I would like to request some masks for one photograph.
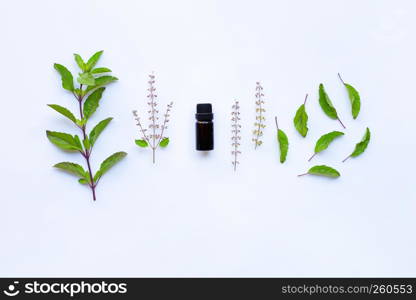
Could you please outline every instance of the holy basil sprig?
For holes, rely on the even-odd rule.
[[[113,118],[107,118],[98,123],[88,134],[87,129],[88,122],[99,106],[99,103],[105,90],[105,85],[118,80],[115,76],[101,75],[112,71],[105,67],[95,68],[96,64],[104,51],[96,52],[86,63],[79,54],[74,54],[75,61],[81,70],[77,78],[78,86],[75,86],[73,76],[67,68],[59,64],[54,64],[54,68],[61,74],[62,87],[72,93],[78,103],[79,113],[78,119],[69,109],[56,104],[49,104],[50,107],[68,119],[78,127],[81,132],[81,136],[66,133],[51,131],[46,131],[48,139],[56,146],[64,150],[74,152],[78,152],[84,157],[87,167],[86,171],[81,165],[71,162],[62,162],[54,165],[55,168],[61,169],[74,175],[79,178],[79,183],[88,185],[92,191],[94,202],[96,199],[96,194],[95,189],[102,176],[118,162],[128,154],[124,152],[116,152],[102,162],[98,171],[94,175],[92,170],[90,158],[97,139]]]

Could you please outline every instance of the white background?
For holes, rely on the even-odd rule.
[[[184,1],[0,1],[1,59],[1,127],[0,276],[416,276],[415,134],[415,103],[416,5],[414,1]],[[97,190],[98,200],[93,203],[89,189],[78,184],[77,179],[51,167],[62,160],[83,163],[79,155],[63,153],[46,139],[45,129],[77,133],[76,127],[45,105],[56,102],[76,112],[76,102],[60,85],[60,77],[53,68],[53,62],[62,63],[75,73],[76,67],[72,54],[79,53],[85,58],[104,48],[104,54],[98,65],[111,68],[120,81],[108,87],[90,126],[109,116],[115,118],[98,141],[92,158],[94,170],[111,153],[122,150],[130,154],[103,178]],[[171,100],[175,102],[168,134],[172,141],[167,149],[158,151],[156,165],[151,165],[151,152],[137,147],[133,140],[139,137],[131,113],[132,109],[146,110],[147,73],[155,71],[161,109]],[[318,105],[317,94],[319,82],[324,83],[347,129],[345,136],[337,140],[311,163],[307,162],[318,136],[330,131],[342,129],[339,123],[326,117]],[[194,151],[194,115],[196,102],[214,103],[216,149],[207,156]],[[250,139],[254,118],[254,90],[256,81],[261,81],[266,95],[267,123],[263,146],[255,151]],[[241,164],[236,174],[232,171],[230,148],[230,112],[233,99],[241,101],[243,133]],[[293,117],[306,92],[311,94],[307,105],[310,131],[306,139],[301,138],[293,127]],[[347,94],[337,77],[337,72],[358,89],[362,98],[362,110],[357,120],[352,119]],[[342,173],[341,179],[333,180],[310,176],[296,177],[315,163],[332,165]],[[290,150],[286,164],[279,164],[274,121],[275,114],[290,140]],[[362,137],[367,125],[373,133],[368,150],[360,157],[341,163]]]

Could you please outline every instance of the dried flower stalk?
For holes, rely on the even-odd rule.
[[[265,103],[263,98],[264,96],[263,92],[263,88],[260,83],[261,82],[256,82],[256,91],[255,95],[256,101],[255,100],[256,108],[256,121],[254,124],[255,129],[253,131],[254,136],[252,140],[255,144],[255,149],[262,144],[261,138],[263,135],[263,130],[266,126],[264,123],[265,119],[264,114],[265,113],[264,104]]]
[[[133,110],[133,114],[140,132],[142,139],[135,141],[138,146],[143,147],[150,147],[152,150],[152,160],[155,164],[155,152],[159,146],[163,148],[169,144],[169,138],[164,135],[167,128],[168,128],[167,123],[169,122],[170,112],[174,102],[170,102],[167,107],[162,125],[159,124],[159,110],[156,108],[158,104],[156,100],[157,97],[155,85],[155,75],[150,73],[148,82],[149,86],[148,90],[149,94],[147,95],[148,101],[147,103],[149,107],[148,114],[149,115],[148,119],[150,122],[147,129],[142,125],[140,118],[138,114],[137,110]]]
[[[242,153],[238,149],[240,145],[241,136],[240,135],[241,129],[240,120],[240,114],[239,110],[240,108],[239,103],[236,99],[232,107],[231,118],[232,123],[231,125],[232,131],[231,129],[232,137],[231,136],[232,144],[232,149],[231,153],[233,157],[233,159],[232,163],[234,167],[234,171],[236,171],[237,165],[239,162],[237,156]]]

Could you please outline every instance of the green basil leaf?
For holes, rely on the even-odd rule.
[[[102,162],[102,163],[99,170],[94,177],[94,181],[96,181],[117,163],[124,158],[127,154],[126,152],[118,152],[113,154]]]
[[[341,81],[344,85],[346,87],[351,104],[352,111],[352,115],[355,120],[357,118],[360,111],[361,105],[360,95],[359,94],[357,90],[351,85],[343,81],[343,80],[340,74],[338,72],[338,76]]]
[[[316,175],[321,176],[332,178],[336,178],[340,177],[340,173],[338,171],[331,167],[324,165],[318,165],[309,169],[307,173],[299,175],[297,176],[303,176],[308,174],[312,175]]]
[[[62,149],[64,150],[83,151],[82,147],[78,141],[72,135],[65,133],[49,131],[46,131],[47,136],[50,141],[57,146]]]
[[[48,104],[49,108],[50,107],[61,114],[69,119],[76,124],[76,119],[74,115],[67,109],[66,108],[56,104]]]
[[[135,140],[136,145],[140,146],[138,147],[142,147],[144,148],[148,147],[148,142],[145,140],[141,140],[137,139],[139,140]]]
[[[111,121],[113,118],[110,117],[110,118],[105,119],[98,123],[91,131],[89,137],[90,142],[91,146],[94,146],[95,143],[101,133]]]
[[[89,183],[89,178],[88,180],[84,178],[81,178],[77,181],[81,184],[85,184],[85,185]]]
[[[84,104],[84,116],[86,119],[90,118],[93,113],[95,112],[99,105],[99,102],[105,89],[104,87],[103,87],[96,90],[92,93],[89,95]]]
[[[278,132],[277,137],[279,145],[280,151],[280,162],[283,163],[285,162],[287,156],[289,144],[288,138],[286,134],[280,129],[278,129]]]
[[[90,140],[89,139],[87,135],[83,141],[84,148],[88,150],[91,148]]]
[[[352,157],[356,157],[362,154],[366,149],[370,141],[371,135],[369,128],[367,126],[366,131],[362,139],[359,143],[357,143],[353,152],[345,159],[342,161],[345,162],[348,158]]]
[[[54,167],[57,168],[64,170],[85,180],[87,172],[83,169],[83,167],[78,164],[70,162],[60,162],[62,163],[55,164]]]
[[[168,140],[170,139],[166,137],[162,139],[159,144],[160,147],[164,148],[168,146],[170,140]]]
[[[87,72],[88,73],[82,73],[77,79],[77,81],[81,84],[83,84],[89,86],[93,86],[97,83],[95,83],[95,79],[92,74]]]
[[[294,125],[297,131],[304,137],[306,137],[308,130],[307,124],[308,120],[308,116],[306,112],[305,105],[306,104],[302,104],[298,109],[294,118]]]
[[[344,124],[341,121],[338,116],[337,112],[332,103],[332,102],[329,97],[324,88],[322,82],[319,86],[319,103],[322,109],[326,115],[332,119],[337,120],[339,121],[341,125],[345,128]]]
[[[86,92],[88,92],[96,88],[106,85],[110,83],[118,80],[119,79],[113,76],[102,76],[100,77],[95,78],[95,86],[88,86],[86,90]]]
[[[91,70],[91,73],[94,74],[106,73],[113,72],[108,68],[103,67],[99,68],[96,68]]]
[[[98,51],[90,57],[90,58],[86,64],[86,71],[90,71],[96,64],[101,56],[103,52],[104,51]]]
[[[73,91],[74,91],[73,77],[71,73],[67,68],[62,65],[56,63],[55,62],[54,67],[60,74],[61,75],[62,87],[67,90],[72,92]]]
[[[352,86],[346,83],[345,82],[345,86],[348,92],[352,108],[352,115],[355,120],[357,118],[360,111],[361,105],[360,96],[357,90]]]
[[[83,72],[85,71],[85,67],[86,67],[84,62],[82,58],[79,54],[74,54],[74,57],[76,62],[79,67]]]
[[[328,148],[328,147],[333,140],[345,134],[342,132],[337,131],[333,131],[331,132],[330,132],[321,136],[316,143],[314,151],[315,153],[316,154]]]

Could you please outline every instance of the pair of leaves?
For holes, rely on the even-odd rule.
[[[50,131],[46,131],[47,137],[50,141],[51,142],[60,148],[64,150],[77,151],[83,151],[82,145],[80,140],[78,136],[77,135],[73,136],[69,134],[65,133]]]
[[[327,116],[332,119],[337,120],[339,121],[341,125],[345,128],[345,127],[339,118],[337,112],[324,88],[322,82],[319,86],[319,103],[322,109]]]
[[[113,166],[124,158],[127,154],[128,153],[124,152],[120,151],[122,152],[117,152],[113,154],[106,159],[101,163],[100,168],[96,173],[94,176],[94,182],[97,183],[102,176],[110,170]]]
[[[287,160],[286,159],[288,151],[289,143],[287,135],[285,134],[283,130],[279,129],[277,130],[277,139],[279,144],[280,154],[280,162],[283,163]]]
[[[104,51],[98,51],[90,57],[88,61],[85,63],[82,58],[79,54],[74,54],[75,61],[76,61],[80,69],[84,72],[88,72],[92,70],[92,69],[97,63],[103,52]]]
[[[355,119],[357,118],[360,111],[361,106],[361,102],[359,93],[358,92],[353,86],[349,84],[344,82],[339,73],[338,74],[338,75],[342,83],[343,83],[347,90],[351,105],[351,110],[353,118]]]
[[[321,136],[316,143],[314,151],[314,155],[308,160],[310,161],[317,153],[321,152],[329,147],[333,140],[343,135],[344,135],[344,133],[339,131],[334,131],[330,132]]]
[[[371,138],[371,134],[369,129],[367,126],[366,131],[362,139],[359,143],[357,143],[353,152],[345,159],[342,161],[345,162],[348,158],[352,157],[356,157],[362,154],[366,149],[369,143]]]
[[[305,106],[308,95],[307,94],[304,103],[300,106],[296,112],[294,119],[294,125],[297,131],[304,137],[306,137],[308,130],[307,124],[308,120],[308,115],[307,115]]]
[[[340,173],[335,169],[331,167],[324,165],[318,165],[309,169],[307,173],[299,175],[297,176],[302,176],[310,174],[311,175],[315,175],[327,177],[332,178],[336,178],[340,177]]]
[[[53,166],[60,169],[61,169],[70,173],[78,177],[81,184],[91,184],[90,174],[86,171],[78,164],[70,162],[61,162]],[[117,163],[123,159],[128,153],[122,152],[117,152],[112,155],[103,161],[101,165],[99,170],[95,174],[94,179],[95,185],[99,179],[106,173]]]
[[[135,140],[136,145],[138,145],[140,147],[145,148],[149,146],[148,142],[146,140],[142,139],[137,139],[139,140]],[[170,141],[169,138],[165,137],[159,142],[159,146],[163,148],[167,147]]]

